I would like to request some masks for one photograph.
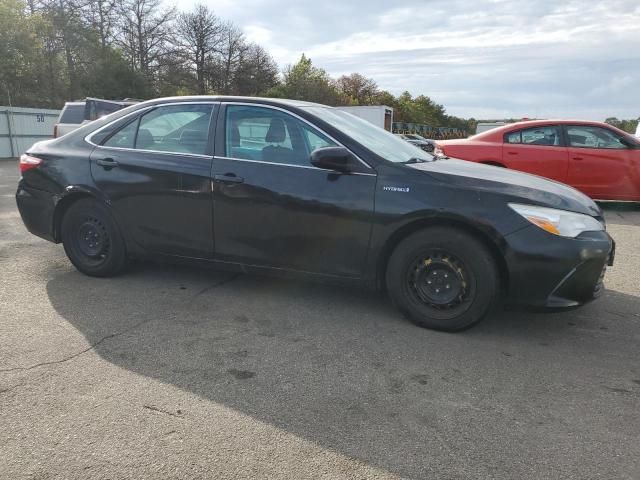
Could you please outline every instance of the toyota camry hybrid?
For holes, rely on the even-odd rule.
[[[235,270],[303,276],[366,285],[386,291],[398,309],[420,326],[449,331],[461,330],[479,322],[499,299],[516,304],[552,309],[576,307],[600,295],[605,268],[613,263],[614,243],[607,233],[601,209],[588,197],[568,186],[528,174],[454,159],[438,159],[397,137],[347,113],[323,105],[275,99],[206,96],[159,99],[136,104],[84,126],[60,138],[35,144],[20,160],[21,179],[15,196],[23,221],[31,233],[63,245],[67,256],[79,271],[92,276],[110,276],[122,272],[131,258],[178,259]]]

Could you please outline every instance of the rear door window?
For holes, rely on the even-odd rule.
[[[206,154],[213,106],[209,104],[184,104],[158,107],[144,114],[137,120],[125,126],[109,137],[103,144],[104,146],[163,152],[194,154],[202,155]]]
[[[66,105],[63,110],[60,116],[59,123],[68,124],[81,124],[84,120],[85,104],[79,104],[77,105]]]
[[[512,144],[519,144],[545,146],[561,146],[561,141],[560,128],[557,126],[542,126],[540,127],[531,128],[505,134],[505,143]]]

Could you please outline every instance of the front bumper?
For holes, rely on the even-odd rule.
[[[30,187],[25,184],[23,180],[20,180],[16,194],[16,202],[24,224],[29,232],[40,237],[50,241],[55,242],[53,228],[53,221],[55,206],[55,200],[54,195],[48,192]]]
[[[607,232],[586,232],[574,239],[555,236],[533,225],[505,237],[506,248],[505,256],[509,278],[508,298],[511,302],[534,307],[551,308],[565,308],[576,307],[597,298],[603,291],[603,279],[607,265],[613,261],[614,242]]]

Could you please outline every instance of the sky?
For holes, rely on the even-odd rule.
[[[199,0],[214,10],[217,15],[240,26],[249,39],[265,46],[281,67],[296,62],[303,52],[333,76],[358,72],[374,79],[380,87],[397,95],[406,90],[415,95],[424,94],[444,105],[449,114],[467,118],[571,118],[603,120],[607,117],[640,118],[640,3],[636,0],[384,0]],[[187,0],[180,8],[187,8],[197,0]]]

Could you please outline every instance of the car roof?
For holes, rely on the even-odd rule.
[[[140,103],[136,105],[150,105],[158,103],[177,102],[191,102],[208,101],[258,103],[265,103],[275,105],[284,105],[296,107],[306,107],[310,106],[323,107],[329,107],[327,105],[299,100],[261,97],[236,96],[214,95],[202,95],[198,96],[181,96],[157,98]]]
[[[603,122],[584,120],[558,119],[547,119],[543,120],[529,120],[511,123],[491,129],[469,138],[476,140],[492,140],[497,137],[502,137],[505,133],[526,128],[534,128],[539,126],[556,125],[580,125],[603,126],[618,131],[619,129]]]

